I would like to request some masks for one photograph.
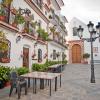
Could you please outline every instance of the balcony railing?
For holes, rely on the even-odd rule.
[[[61,37],[57,38],[58,37],[54,37],[53,40],[55,42],[64,47],[68,47],[66,45],[65,39],[61,39]]]
[[[14,10],[11,9],[10,6],[6,6],[2,4],[1,6],[2,6],[0,9],[0,24],[1,24],[11,29],[13,29],[17,31],[18,31],[18,29],[17,25],[14,24],[15,16],[16,15],[14,11]]]

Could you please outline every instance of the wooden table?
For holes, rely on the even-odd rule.
[[[54,73],[44,72],[40,72],[34,71],[36,72],[33,72],[22,75],[21,76],[25,78],[28,78],[28,88],[30,85],[30,78],[33,79],[33,93],[36,93],[37,81],[37,79],[49,80],[50,84],[50,97],[51,95],[51,83],[54,78],[55,80],[55,91],[57,91],[57,78],[59,75],[60,79],[60,88],[61,86],[61,73]]]

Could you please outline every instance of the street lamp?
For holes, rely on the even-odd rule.
[[[88,25],[87,25],[89,33],[90,33],[90,37],[88,38],[82,38],[83,37],[83,33],[82,35],[84,29],[83,29],[80,25],[78,29],[77,28],[78,35],[80,38],[80,39],[85,40],[88,42],[90,42],[91,46],[91,81],[90,79],[91,83],[95,83],[95,78],[94,69],[94,65],[93,52],[93,42],[98,38],[100,38],[100,24],[99,22],[97,26],[96,24],[96,30],[95,32],[94,25],[91,21],[90,21]],[[97,33],[97,34],[96,35],[96,33]],[[98,35],[98,36],[97,37],[97,35]]]

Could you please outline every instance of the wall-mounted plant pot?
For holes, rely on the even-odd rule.
[[[17,23],[12,23],[12,26],[16,28],[17,28]]]
[[[3,21],[5,21],[6,16],[5,18],[5,16],[0,16],[0,20]]]
[[[1,58],[1,63],[10,63],[10,59],[8,58]]]
[[[5,83],[5,87],[11,86],[10,85],[10,81],[9,81]]]

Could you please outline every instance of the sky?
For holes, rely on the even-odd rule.
[[[100,0],[63,0],[65,4],[63,8],[62,6],[62,14],[66,16],[67,19],[70,23],[70,20],[74,17],[78,18],[79,19],[86,24],[88,24],[89,21],[91,21],[95,24],[98,24],[96,23],[100,22]]]

